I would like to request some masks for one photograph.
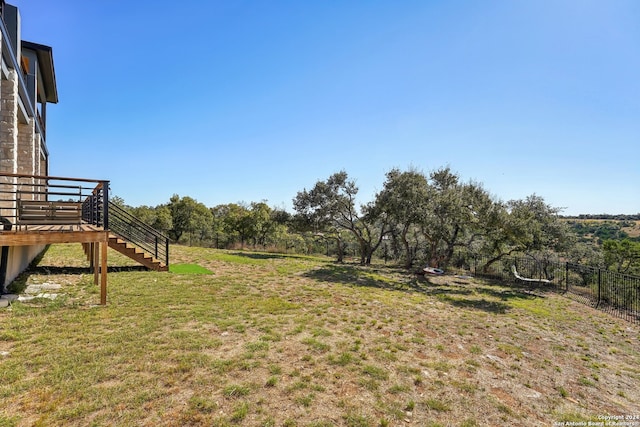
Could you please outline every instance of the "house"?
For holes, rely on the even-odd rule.
[[[150,268],[163,271],[168,269],[168,239],[109,201],[109,181],[49,176],[49,153],[46,141],[46,119],[47,105],[59,102],[52,50],[49,46],[21,40],[21,18],[18,8],[0,0],[0,55],[1,59],[0,82],[0,294],[7,292],[7,285],[19,275],[50,243],[82,243],[95,276],[95,281],[101,285],[101,304],[106,303],[107,248],[111,247]]]

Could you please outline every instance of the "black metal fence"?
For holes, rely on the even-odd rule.
[[[562,293],[566,296],[581,303],[625,319],[634,323],[640,323],[640,277],[623,274],[591,266],[553,260],[541,260],[528,257],[506,257],[492,263],[488,257],[482,257],[458,255],[454,260],[454,266],[469,271],[475,276],[489,278],[512,283],[522,282],[523,285],[540,290],[550,290]],[[522,281],[514,275],[514,267],[520,277],[533,280]]]

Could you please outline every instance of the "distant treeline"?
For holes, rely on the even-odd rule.
[[[632,221],[636,221],[640,220],[640,213],[634,215],[614,214],[582,214],[575,216],[569,216],[563,215],[562,218],[571,219],[598,220],[618,220],[625,221],[627,220]]]
[[[362,265],[370,265],[372,257],[398,263],[409,269],[417,265],[444,268],[455,265],[454,258],[465,252],[475,257],[487,257],[486,269],[516,255],[522,255],[541,263],[550,260],[562,260],[607,269],[626,274],[640,274],[640,215],[581,215],[577,217],[560,217],[560,208],[552,207],[535,194],[519,200],[503,201],[493,196],[476,181],[463,182],[456,173],[445,167],[426,174],[416,169],[389,171],[380,191],[365,204],[356,203],[358,187],[345,171],[338,172],[298,192],[293,199],[294,213],[268,206],[266,201],[230,203],[209,207],[188,196],[173,195],[167,203],[156,206],[126,206],[122,199],[113,196],[113,202],[122,206],[139,219],[169,236],[173,242],[224,249],[255,249],[274,252],[324,254],[342,262],[351,257],[358,259]]]

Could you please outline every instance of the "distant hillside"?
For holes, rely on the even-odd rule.
[[[640,214],[638,215],[581,215],[577,217],[563,217],[575,232],[580,236],[583,241],[595,241],[599,244],[606,240],[618,240],[627,239],[640,241]]]

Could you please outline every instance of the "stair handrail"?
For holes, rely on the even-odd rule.
[[[169,243],[170,239],[167,236],[155,229],[113,202],[109,201],[108,205],[109,209],[109,230],[124,240],[129,242],[137,246],[146,251],[167,266],[169,265]]]

